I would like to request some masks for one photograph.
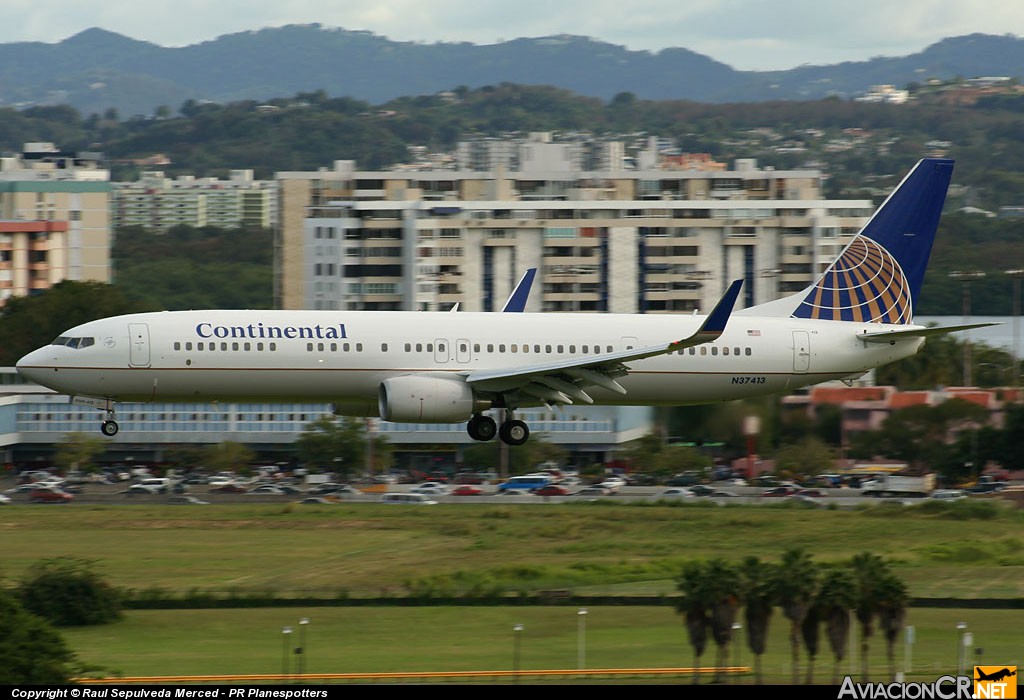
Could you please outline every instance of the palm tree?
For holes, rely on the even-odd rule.
[[[765,651],[769,624],[776,596],[775,585],[775,565],[762,562],[755,556],[748,556],[743,561],[739,570],[744,606],[744,616],[748,646],[754,656],[755,683],[759,685],[763,685],[762,658]]]
[[[896,678],[894,654],[895,644],[905,619],[907,599],[908,599],[907,589],[903,582],[888,570],[879,583],[878,590],[878,597],[879,603],[878,612],[879,624],[886,639],[890,678]]]
[[[727,664],[729,646],[732,641],[732,629],[739,606],[741,588],[735,567],[722,559],[714,559],[707,563],[705,571],[710,607],[710,625],[712,637],[718,648],[716,664],[715,682],[722,682],[721,669]]]
[[[799,684],[799,656],[802,624],[813,602],[817,588],[818,568],[808,554],[799,548],[791,548],[784,553],[782,561],[776,570],[775,582],[777,587],[778,600],[784,614],[791,622],[790,638],[792,665],[792,681],[794,685]]]
[[[805,684],[809,685],[813,684],[814,663],[818,652],[820,635],[820,611],[816,602],[809,607],[806,617],[805,616],[801,625],[801,633],[807,653],[808,657],[805,680]]]
[[[862,681],[868,682],[868,663],[869,641],[873,631],[874,619],[881,606],[879,586],[883,579],[888,573],[885,561],[876,555],[866,552],[854,556],[851,561],[855,584],[855,613],[860,625],[861,669]]]
[[[697,684],[699,680],[700,659],[706,648],[708,633],[711,622],[709,612],[710,602],[706,565],[699,562],[690,562],[685,565],[676,588],[683,594],[677,605],[677,612],[684,615],[689,638],[694,651],[694,668],[693,683]]]
[[[821,582],[816,604],[825,623],[826,634],[834,657],[832,683],[838,685],[839,681],[839,667],[846,654],[850,625],[850,610],[854,604],[855,583],[851,571],[847,568],[831,567],[825,573]]]

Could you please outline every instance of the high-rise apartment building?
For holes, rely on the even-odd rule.
[[[114,184],[112,213],[114,228],[138,226],[160,234],[180,224],[194,227],[211,226],[229,229],[243,227],[271,228],[275,217],[275,182],[255,180],[252,170],[232,170],[228,179],[208,178],[197,178],[193,176],[166,177],[162,171],[145,171],[139,181]]]
[[[665,152],[655,138],[632,157],[616,144],[558,144],[542,133],[521,142],[467,144],[460,147],[457,169],[357,171],[353,162],[339,160],[333,169],[312,173],[278,173],[280,212],[275,248],[275,302],[280,308],[439,310],[459,302],[464,310],[498,309],[524,269],[539,268],[528,310],[635,313],[684,312],[710,308],[733,279],[744,278],[743,308],[805,288],[848,242],[874,209],[870,200],[832,201],[822,199],[819,171],[760,168],[754,160],[738,160],[731,171],[707,157]],[[580,170],[585,162],[604,164],[605,170]]]
[[[100,166],[101,154],[63,152],[50,143],[28,143],[19,156],[0,158],[0,303],[8,298],[38,292],[64,280],[110,282],[109,171]]]

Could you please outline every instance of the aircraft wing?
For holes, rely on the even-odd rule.
[[[715,340],[723,333],[742,286],[742,280],[735,280],[698,330],[686,338],[646,347],[507,369],[494,369],[471,372],[466,375],[466,381],[476,389],[506,393],[516,391],[547,403],[594,403],[585,389],[595,386],[623,394],[628,393],[615,379],[629,373],[626,363],[669,353]]]
[[[864,342],[881,343],[887,343],[913,337],[928,337],[995,325],[1000,325],[997,321],[980,323],[941,327],[934,326],[913,328],[904,330],[880,331],[860,333],[856,337]]]

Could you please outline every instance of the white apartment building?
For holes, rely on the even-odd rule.
[[[275,301],[280,308],[445,310],[457,302],[464,311],[498,309],[526,267],[539,268],[527,310],[632,313],[687,312],[711,308],[733,279],[744,278],[743,308],[803,289],[836,256],[874,210],[868,200],[823,200],[818,170],[779,171],[740,159],[731,171],[707,159],[663,156],[655,141],[633,159],[636,167],[623,167],[630,160],[614,145],[603,144],[598,158],[615,169],[584,171],[577,169],[589,156],[576,144],[554,144],[543,134],[517,144],[483,143],[476,151],[464,145],[458,170],[359,171],[347,160],[318,173],[279,173],[281,200],[275,252]],[[469,170],[489,163],[498,160],[494,170]]]
[[[163,232],[178,225],[186,225],[194,227],[211,226],[223,228],[255,227],[270,228],[275,220],[276,207],[275,182],[255,180],[252,170],[232,170],[228,179],[208,178],[197,178],[193,176],[166,177],[162,171],[145,171],[139,181],[127,183],[115,183],[112,198],[112,217],[115,228],[138,226],[156,232]]]

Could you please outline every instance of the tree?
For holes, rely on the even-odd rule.
[[[723,667],[727,665],[729,645],[732,641],[732,631],[740,601],[741,584],[735,568],[723,559],[714,559],[706,563],[706,572],[710,609],[709,619],[712,636],[718,648],[716,664],[715,682],[722,682],[721,674]]]
[[[798,548],[792,548],[785,551],[781,562],[775,571],[775,584],[779,603],[784,615],[791,621],[790,636],[792,667],[792,681],[794,685],[799,684],[799,655],[802,624],[813,602],[817,589],[818,567],[806,552]]]
[[[64,281],[37,295],[9,298],[0,312],[0,364],[12,366],[25,354],[49,343],[61,333],[77,325],[108,316],[155,310],[155,308],[131,300],[115,287],[97,282]]]
[[[68,558],[57,558],[39,562],[30,568],[17,589],[21,603],[28,611],[45,618],[57,626],[75,626],[105,624],[121,618],[121,602],[119,593],[95,573],[90,561]]]
[[[5,591],[0,591],[0,660],[0,685],[10,686],[19,685],[55,685],[69,683],[72,675],[71,666],[76,658],[58,632],[42,617],[31,613],[23,607],[16,597]]]
[[[759,685],[763,684],[762,657],[765,652],[769,625],[776,596],[775,583],[777,579],[773,564],[761,562],[757,556],[749,556],[744,559],[739,569],[742,592],[748,646],[754,655],[755,682]]]
[[[820,634],[820,619],[819,615],[820,611],[816,605],[812,604],[809,609],[801,624],[801,633],[808,658],[805,680],[805,684],[812,685],[813,681],[814,664],[818,653]]]
[[[203,452],[203,462],[211,470],[215,472],[224,471],[239,471],[244,473],[255,457],[255,451],[240,443],[232,441],[226,441],[221,443],[208,446]]]
[[[366,420],[346,417],[324,416],[308,424],[304,432],[296,440],[296,447],[302,461],[319,469],[337,472],[340,478],[348,478],[352,475],[390,468],[391,450],[385,437],[374,434],[373,439],[373,465],[367,464],[369,441],[368,424]]]
[[[677,612],[683,615],[689,638],[694,654],[694,665],[693,684],[699,683],[700,660],[706,648],[711,619],[710,620],[711,594],[708,584],[707,566],[701,562],[689,562],[684,567],[676,588],[683,594],[677,604]]]
[[[896,678],[894,650],[899,633],[904,624],[908,594],[905,584],[891,572],[886,571],[877,585],[878,606],[877,611],[880,626],[887,643],[887,656],[890,678]]]
[[[57,443],[54,458],[54,463],[63,470],[76,469],[86,472],[92,471],[93,467],[90,463],[94,458],[106,450],[107,442],[101,437],[77,432],[67,434]]]
[[[786,445],[778,449],[775,456],[776,472],[796,479],[812,476],[831,471],[834,455],[830,447],[817,437],[807,437],[796,444]]]
[[[830,567],[824,573],[816,601],[816,606],[825,624],[826,634],[834,659],[832,680],[833,684],[839,684],[839,667],[846,654],[850,625],[850,610],[854,604],[854,579],[849,567]]]
[[[874,621],[888,602],[895,604],[896,593],[898,588],[890,579],[892,575],[886,562],[878,556],[865,552],[852,557],[851,563],[854,579],[854,611],[860,625],[860,635],[862,670],[862,680],[866,682],[868,678],[868,655],[870,638],[874,630]],[[895,610],[890,610],[890,621],[895,617]]]

